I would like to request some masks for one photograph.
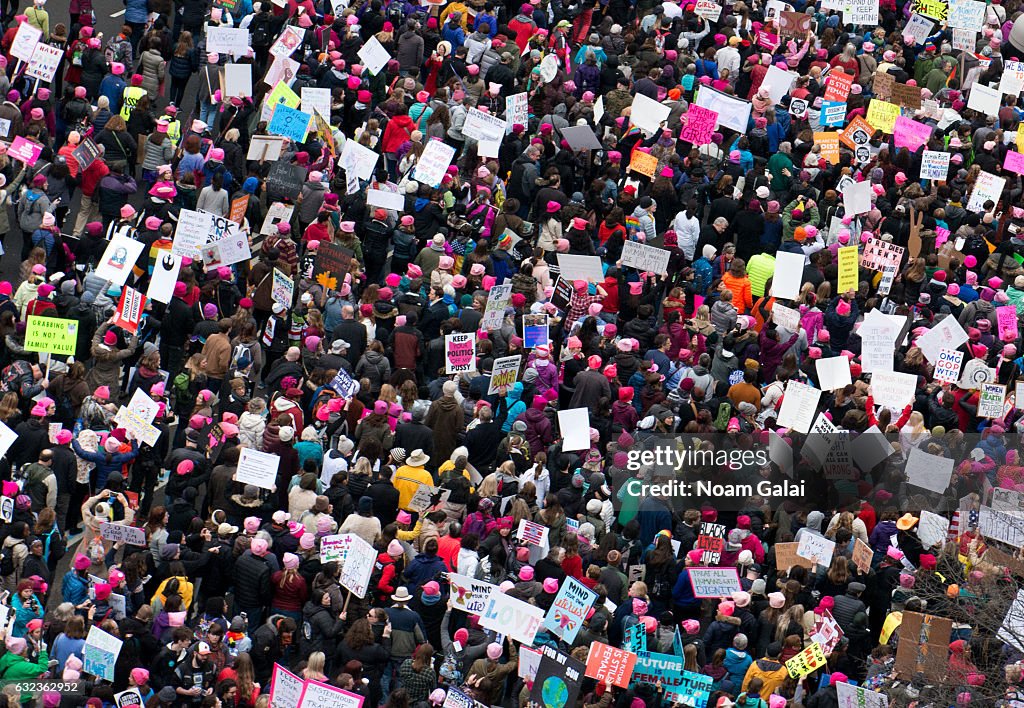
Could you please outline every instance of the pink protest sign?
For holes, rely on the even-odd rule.
[[[1012,305],[1009,305],[996,308],[999,338],[1003,341],[1014,341],[1018,333],[1018,319],[1016,306]]]
[[[931,136],[932,130],[930,126],[922,124],[904,116],[899,116],[895,118],[894,133],[894,139],[896,147],[905,147],[913,151],[915,151],[922,146],[926,145]]]
[[[1006,154],[1003,165],[1004,169],[1011,171],[1018,174],[1024,174],[1024,154],[1014,151],[1008,151]]]
[[[8,149],[8,155],[13,158],[23,162],[28,166],[33,166],[37,161],[42,151],[42,145],[32,142],[21,136],[16,136]]]
[[[473,371],[475,367],[475,333],[458,333],[446,335],[445,343],[446,365],[446,373],[461,373]]]
[[[680,133],[680,141],[688,142],[695,146],[702,146],[710,143],[718,121],[718,112],[692,104],[685,115],[686,121]]]

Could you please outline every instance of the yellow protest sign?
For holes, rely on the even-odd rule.
[[[838,292],[841,293],[856,289],[858,285],[859,266],[858,251],[858,246],[852,246],[842,247],[838,249]]]
[[[267,97],[266,102],[266,106],[273,107],[280,103],[283,103],[288,106],[296,109],[300,106],[301,100],[299,96],[284,82],[279,82]]]
[[[915,9],[919,13],[940,21],[946,20],[948,12],[948,4],[943,0],[916,0]]]
[[[1018,126],[1016,141],[1017,148],[1018,152],[1024,153],[1024,122]]]
[[[830,163],[834,165],[839,163],[840,153],[839,140],[839,133],[832,131],[825,132],[814,132],[814,143],[820,146],[820,155]]]
[[[892,103],[873,98],[870,102],[866,119],[869,124],[876,129],[888,134],[892,134],[894,130],[896,118],[900,115],[900,106]]]
[[[46,317],[29,316],[25,336],[25,349],[29,351],[49,353],[63,355],[74,355],[76,350],[79,323],[75,320]]]
[[[797,679],[801,678],[808,675],[826,664],[826,658],[821,646],[818,642],[815,641],[802,651],[786,662],[786,667],[791,677]]]
[[[658,165],[658,158],[648,153],[637,150],[632,153],[629,168],[630,170],[648,177],[653,177]]]

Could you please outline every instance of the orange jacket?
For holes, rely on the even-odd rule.
[[[753,306],[751,284],[748,277],[737,278],[727,271],[722,278],[723,286],[733,292],[733,306],[737,308],[740,312],[748,312]]]

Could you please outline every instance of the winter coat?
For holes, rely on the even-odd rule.
[[[303,621],[301,628],[301,644],[303,653],[307,654],[317,651],[322,651],[331,656],[334,654],[337,640],[344,628],[344,621],[332,615],[329,607],[307,601],[302,611]]]
[[[543,411],[531,407],[517,418],[526,422],[527,428],[524,434],[530,448],[531,455],[535,456],[546,449],[554,440],[554,436],[550,420],[544,415]]]
[[[272,596],[271,578],[272,574],[270,566],[265,559],[255,555],[248,549],[236,560],[234,577],[235,583],[235,601],[239,608],[261,608],[266,606]]]
[[[148,93],[151,100],[155,100],[158,96],[166,73],[166,63],[158,49],[150,48],[141,54],[139,62],[139,72],[143,78],[142,86]]]
[[[443,396],[431,404],[424,423],[434,431],[433,456],[435,460],[447,460],[458,445],[458,436],[463,428],[465,413],[462,407],[453,397]]]

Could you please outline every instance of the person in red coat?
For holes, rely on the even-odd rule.
[[[397,114],[388,121],[381,142],[381,150],[384,154],[389,174],[392,179],[397,177],[396,171],[398,159],[397,152],[402,145],[411,140],[411,134],[416,128],[416,124],[408,115],[408,108],[403,105],[398,110]]]

